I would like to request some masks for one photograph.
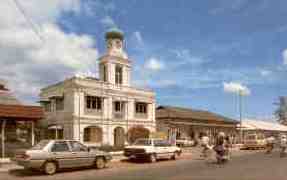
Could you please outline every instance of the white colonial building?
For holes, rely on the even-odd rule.
[[[132,66],[131,62],[123,49],[124,37],[122,32],[113,30],[106,33],[106,41],[107,51],[103,56],[99,58],[99,78],[87,77],[72,77],[56,84],[51,85],[42,89],[40,95],[40,101],[45,109],[45,118],[42,122],[52,133],[55,138],[76,139],[86,144],[101,145],[114,145],[121,146],[130,141],[133,136],[138,136],[138,130],[150,133],[155,131],[155,93],[150,90],[131,87],[131,74]]]

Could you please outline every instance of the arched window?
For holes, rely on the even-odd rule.
[[[88,127],[84,129],[84,142],[102,143],[100,142],[102,142],[103,136],[102,128],[98,127]]]
[[[120,127],[118,127],[114,129],[114,146],[119,147],[123,147],[125,143],[125,133],[124,128]]]
[[[118,84],[122,84],[122,80],[123,78],[122,75],[123,77],[123,72],[122,67],[117,65],[115,69],[115,83]]]
[[[135,127],[131,127],[128,131],[128,141],[131,143],[136,142],[134,141],[140,138],[149,138],[150,132],[148,129],[142,126],[133,126]]]

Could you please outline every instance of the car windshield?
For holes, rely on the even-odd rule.
[[[148,139],[139,139],[133,144],[136,145],[142,145],[147,146],[151,145],[151,141]]]
[[[40,150],[44,148],[49,142],[49,140],[43,140],[41,141],[36,145],[31,148],[33,150]]]
[[[255,140],[256,139],[256,135],[249,135],[249,137],[248,135],[246,139],[249,140]]]

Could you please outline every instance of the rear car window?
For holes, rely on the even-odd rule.
[[[46,145],[51,141],[47,140],[43,140],[41,141],[30,149],[35,150],[42,150],[45,146],[46,148]]]
[[[62,152],[69,151],[69,147],[67,143],[68,142],[63,142],[65,141],[61,142],[55,142],[52,147],[51,150],[53,152]]]
[[[171,144],[166,140],[155,140],[154,143],[155,146],[170,146]]]
[[[248,140],[256,140],[256,136],[254,135],[250,135],[245,138]]]
[[[137,141],[133,144],[135,145],[151,146],[149,145],[151,145],[151,141],[148,139],[140,139],[136,140]]]
[[[71,143],[70,141],[70,144],[73,152],[74,151],[76,152],[81,151],[87,151],[88,149],[88,148],[81,144],[77,142],[72,141]]]

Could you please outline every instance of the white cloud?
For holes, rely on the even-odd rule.
[[[227,11],[231,12],[236,11],[238,11],[242,9],[246,4],[246,3],[250,2],[247,0],[223,0],[219,1],[219,6],[213,9],[209,10],[209,13],[213,15],[214,15],[226,12]]]
[[[93,45],[94,43],[93,39],[88,36],[82,35],[71,34],[67,34],[61,31],[57,26],[49,24],[43,25],[43,33],[45,36],[45,41],[43,45],[32,49],[29,53],[30,58],[35,62],[46,64],[44,63],[62,64],[69,67],[76,69],[83,68],[87,67],[96,61],[98,54],[97,50],[93,49]],[[55,46],[55,42],[58,44]]]
[[[64,12],[70,12],[79,13],[80,11],[80,0],[50,0],[46,1],[32,0],[26,1],[28,0],[18,0],[19,3],[23,8],[28,16],[32,18],[34,22],[40,23],[49,21],[50,22],[56,22],[58,17]],[[20,25],[26,24],[24,17],[22,15],[16,7],[17,7],[14,3],[13,1],[1,1],[0,4],[0,10],[1,14],[0,19],[1,24],[11,25],[14,26],[15,24]]]
[[[204,63],[210,61],[207,59],[205,59],[201,57],[194,55],[193,55],[189,49],[176,49],[171,51],[174,53],[175,53],[176,57],[181,60],[176,62],[178,66],[186,64],[199,65],[203,64]]]
[[[282,54],[283,56],[283,64],[286,65],[287,65],[287,49],[285,49]]]
[[[101,23],[108,28],[112,28],[117,27],[117,26],[114,20],[109,16],[105,16],[102,20],[101,18]]]
[[[148,53],[151,47],[152,46],[147,46],[144,41],[144,39],[141,32],[139,31],[135,31],[132,33],[131,34],[127,40],[130,48],[135,49],[133,50],[140,51],[142,53]]]
[[[148,70],[157,71],[161,70],[165,68],[165,64],[158,59],[157,58],[151,57],[152,58],[148,59],[145,65],[145,68]]]
[[[250,90],[247,86],[242,85],[241,83],[233,82],[228,82],[230,83],[223,82],[223,89],[225,92],[234,93],[238,93],[236,94],[241,93],[243,95],[250,95],[251,91]]]
[[[266,77],[272,74],[272,71],[263,69],[261,70],[260,71],[261,76]]]
[[[44,40],[43,43],[36,35],[22,15],[16,8],[12,1],[0,1],[0,54],[1,58],[0,65],[1,69],[0,73],[0,77],[8,81],[10,87],[21,99],[29,102],[33,102],[37,98],[40,88],[63,79],[81,70],[87,69],[96,63],[96,59],[98,56],[98,51],[94,47],[95,43],[91,37],[87,35],[79,35],[72,33],[66,33],[57,25],[57,21],[63,12],[68,12],[79,13],[80,9],[80,0],[51,0],[47,1],[31,0],[27,1],[23,0],[18,1],[26,11],[28,15],[34,22]]]
[[[144,43],[142,35],[140,31],[135,31],[133,34],[134,37],[139,46],[142,46]]]

